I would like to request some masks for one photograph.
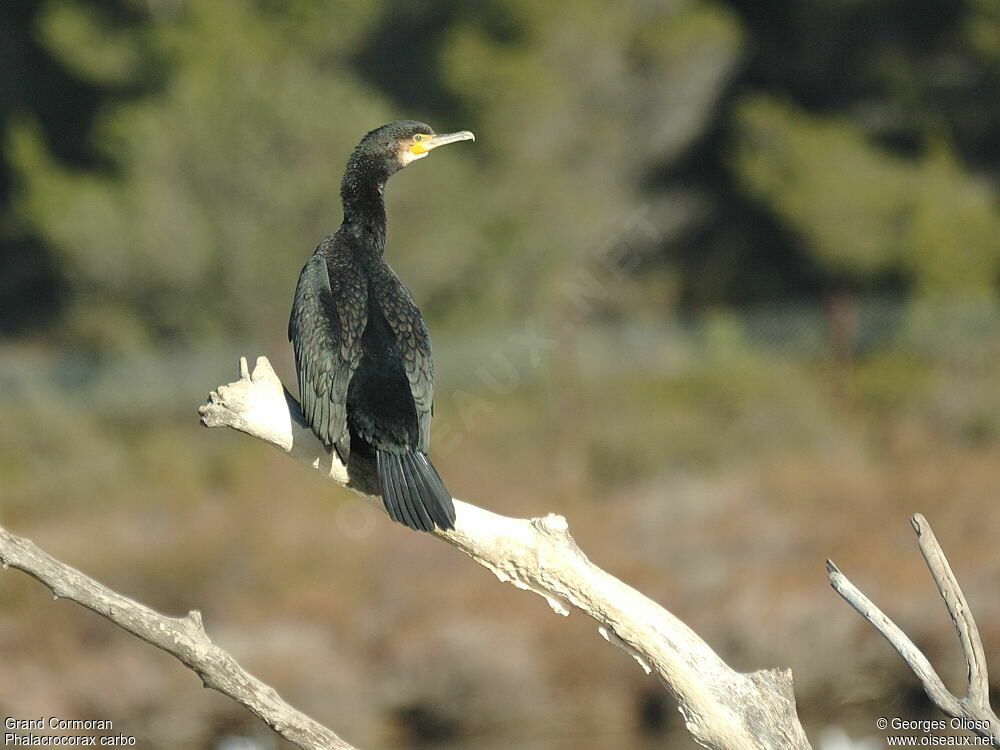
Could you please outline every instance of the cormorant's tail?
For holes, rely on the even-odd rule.
[[[434,467],[423,453],[411,451],[396,453],[376,449],[377,472],[384,504],[390,518],[415,530],[432,531],[435,526],[445,530],[454,528],[455,512],[452,497]]]

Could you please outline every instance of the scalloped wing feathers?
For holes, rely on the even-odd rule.
[[[418,422],[418,442],[416,449],[425,454],[429,452],[434,383],[434,370],[429,332],[409,291],[388,266],[384,265],[371,279],[372,291],[398,344],[404,369],[415,405]]]
[[[316,435],[328,445],[337,443],[346,433],[346,402],[349,383],[363,355],[361,341],[367,322],[368,289],[365,276],[350,264],[331,262],[332,269],[322,254],[314,254],[304,266],[299,278],[287,334],[293,343],[303,412]]]

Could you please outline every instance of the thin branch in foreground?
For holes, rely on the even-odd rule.
[[[967,696],[959,698],[949,691],[929,661],[908,636],[842,573],[832,561],[827,561],[828,578],[835,591],[882,634],[920,680],[930,700],[948,716],[966,720],[966,728],[1000,747],[1000,721],[989,704],[989,681],[983,644],[971,611],[951,568],[925,517],[918,513],[910,518],[922,553],[958,634],[968,670]]]
[[[989,709],[989,677],[982,640],[970,608],[951,568],[931,528],[922,514],[915,514],[910,520],[916,534],[921,552],[941,595],[958,634],[968,670],[967,698],[971,705]]]
[[[574,607],[596,621],[600,635],[632,656],[647,671],[655,674],[677,701],[689,732],[699,744],[714,750],[808,750],[810,746],[797,717],[791,675],[789,670],[763,670],[745,675],[732,669],[690,628],[665,609],[590,562],[570,536],[565,518],[554,515],[532,519],[508,518],[455,499],[457,518],[455,529],[433,533],[494,573],[500,580],[543,596],[556,613],[566,615]],[[202,422],[206,427],[229,427],[268,442],[337,483],[359,491],[380,510],[381,500],[364,491],[367,483],[357,476],[350,476],[336,454],[320,443],[304,420],[297,402],[286,392],[267,359],[260,356],[251,374],[245,358],[240,359],[240,380],[218,388],[200,410]]]
[[[183,618],[167,617],[112,590],[49,555],[29,540],[15,535],[0,526],[0,563],[3,569],[16,568],[35,578],[49,588],[55,596],[73,601],[108,619],[126,631],[172,655],[199,675],[205,687],[213,688],[249,709],[281,736],[304,750],[356,750],[328,729],[284,702],[275,690],[246,671],[230,654],[213,643],[205,633],[200,612],[193,610]]]

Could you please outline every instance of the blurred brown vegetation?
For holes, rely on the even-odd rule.
[[[541,600],[501,585],[448,547],[406,530],[277,453],[238,435],[197,429],[195,407],[234,371],[238,355],[267,354],[287,383],[293,382],[284,331],[295,277],[314,244],[339,223],[336,189],[345,158],[363,131],[396,117],[422,117],[440,130],[473,128],[478,143],[414,165],[389,185],[389,260],[416,295],[433,332],[439,376],[433,456],[457,496],[510,516],[562,512],[589,557],[678,614],[739,669],[792,666],[801,713],[809,729],[855,720],[851,732],[874,735],[873,717],[927,712],[920,690],[893,652],[827,588],[822,564],[829,556],[909,632],[956,688],[964,678],[957,646],[905,519],[916,510],[927,514],[978,617],[989,655],[1000,643],[999,559],[991,542],[1000,536],[1000,243],[999,239],[1000,8],[994,0],[848,3],[678,0],[561,6],[516,0],[339,3],[159,0],[9,0],[0,7],[0,136],[0,522],[118,590],[170,614],[200,608],[210,635],[293,703],[363,747],[593,748],[691,745],[667,696],[583,617],[556,618]],[[212,748],[243,734],[275,748],[257,721],[161,654],[13,572],[0,574],[0,714],[109,719],[147,748]]]

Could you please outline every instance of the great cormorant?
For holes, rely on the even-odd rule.
[[[374,464],[383,501],[390,518],[416,530],[453,529],[455,513],[451,495],[428,458],[434,375],[429,332],[410,293],[383,258],[386,235],[386,217],[383,196],[384,184],[394,173],[442,145],[475,138],[469,131],[438,135],[424,123],[398,120],[367,133],[349,158],[341,186],[344,219],[338,231],[324,238],[300,273],[287,332],[294,348],[302,410],[313,431],[327,446],[333,446],[349,468],[359,458]]]

